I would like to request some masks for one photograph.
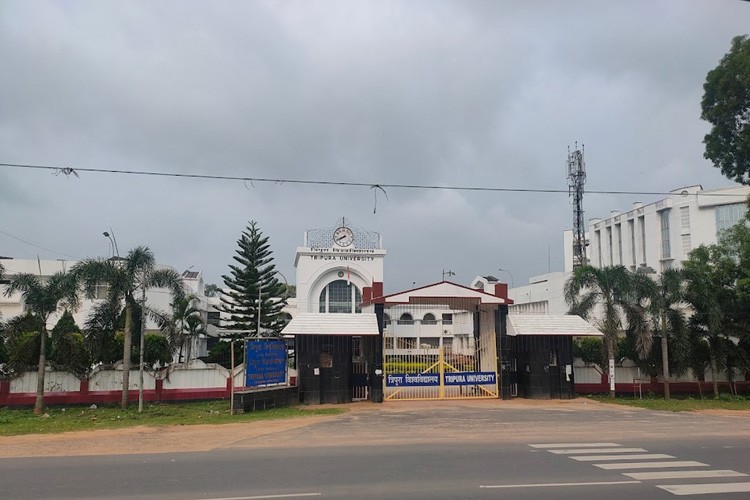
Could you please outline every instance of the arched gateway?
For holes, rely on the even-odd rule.
[[[498,358],[496,343],[507,313],[507,286],[498,284],[497,295],[447,282],[387,296],[383,295],[383,263],[386,254],[379,234],[356,227],[343,218],[340,223],[326,228],[308,230],[305,234],[305,244],[297,249],[295,261],[297,294],[296,312],[282,334],[294,337],[300,400],[310,404],[348,402],[354,400],[470,398],[499,396]]]

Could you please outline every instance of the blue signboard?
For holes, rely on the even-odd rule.
[[[496,372],[455,372],[447,373],[444,374],[444,385],[473,385],[496,384]]]
[[[283,340],[269,340],[247,340],[246,345],[246,387],[255,387],[269,385],[286,384],[287,354],[286,345]]]
[[[424,374],[386,374],[386,386],[391,387],[413,387],[436,386],[440,385],[440,375],[437,373],[428,373]],[[446,372],[444,375],[444,385],[449,386],[455,386],[459,385],[463,386],[492,384],[496,383],[496,372]]]

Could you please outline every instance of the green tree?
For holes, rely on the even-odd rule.
[[[168,268],[157,269],[153,252],[148,247],[140,246],[132,250],[122,259],[87,259],[78,263],[73,269],[73,273],[82,284],[87,296],[93,299],[97,294],[97,287],[103,285],[108,287],[106,301],[111,304],[122,304],[125,311],[123,350],[123,382],[121,404],[123,409],[127,409],[133,333],[133,312],[139,298],[137,292],[153,288],[168,288],[174,297],[184,295],[184,288],[180,276],[175,270]]]
[[[19,291],[27,310],[40,319],[41,327],[38,332],[40,337],[39,348],[37,387],[34,413],[38,415],[42,413],[44,408],[44,383],[46,362],[47,332],[46,325],[50,316],[62,306],[66,308],[76,308],[79,302],[76,283],[73,275],[63,272],[54,274],[44,281],[36,275],[23,273],[14,276],[6,288],[6,297]]]
[[[251,333],[258,337],[266,335],[278,336],[286,323],[280,311],[286,303],[284,286],[275,277],[276,271],[267,237],[263,236],[255,221],[252,220],[237,242],[239,247],[233,259],[238,263],[229,265],[230,270],[229,274],[222,276],[225,286],[221,298],[221,310],[230,316],[223,328]],[[258,316],[260,308],[260,325],[258,325]]]
[[[124,323],[125,317],[123,309],[119,303],[105,300],[96,304],[84,322],[84,336],[87,348],[91,354],[93,363],[112,364],[121,359],[122,353],[121,347],[116,340],[116,332],[124,330]]]
[[[587,320],[598,311],[598,317],[593,319],[596,325],[604,335],[604,342],[610,366],[614,364],[619,334],[628,328],[633,336],[638,340],[640,354],[650,350],[651,331],[647,328],[642,316],[644,311],[639,309],[636,304],[639,287],[647,286],[646,281],[630,272],[623,266],[596,268],[592,266],[584,266],[577,269],[565,284],[564,297],[570,308],[570,314],[578,315]],[[614,390],[610,389],[610,397],[615,398]],[[611,372],[610,377],[615,375]]]
[[[212,283],[210,284],[206,284],[204,290],[204,295],[208,297],[214,297],[218,295],[221,291],[218,285]]]
[[[729,52],[722,58],[717,67],[708,72],[704,86],[704,95],[701,103],[702,111],[701,118],[712,124],[712,130],[704,137],[705,151],[704,156],[711,161],[728,178],[743,184],[750,184],[750,37],[745,35],[734,37]]]
[[[198,298],[194,295],[175,297],[171,305],[172,311],[171,319],[160,326],[169,339],[169,343],[170,347],[173,352],[178,352],[178,361],[182,363],[184,349],[185,355],[184,359],[188,362],[191,358],[191,349],[194,339],[205,332],[205,327],[198,304]]]
[[[736,260],[719,244],[708,246],[701,246],[693,250],[683,265],[687,285],[685,298],[695,311],[690,320],[692,331],[707,343],[709,354],[709,364],[712,376],[714,397],[719,395],[717,378],[719,371],[722,367],[728,345],[726,341],[736,331],[734,325],[737,303],[736,283],[738,276]]]
[[[81,379],[86,378],[91,368],[91,357],[89,352],[86,347],[83,334],[74,319],[72,314],[66,310],[51,331],[52,348],[51,349],[50,360],[57,369],[71,372]]]
[[[653,294],[650,300],[650,310],[653,329],[661,339],[659,349],[661,356],[661,369],[664,385],[664,394],[666,399],[670,399],[670,373],[682,374],[686,370],[689,347],[685,310],[683,273],[675,269],[668,269],[659,274]],[[670,350],[674,359],[670,361]]]

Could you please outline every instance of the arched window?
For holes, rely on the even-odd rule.
[[[428,314],[425,314],[422,320],[422,324],[425,325],[436,325],[437,323],[436,317],[432,314],[430,313],[426,313]]]
[[[412,315],[408,313],[403,313],[400,317],[397,323],[400,325],[410,325],[414,324],[414,321]]]
[[[346,280],[337,280],[328,284],[321,292],[319,300],[319,313],[361,313],[360,305],[362,301],[361,292],[355,284],[348,284]]]
[[[389,315],[388,314],[384,314],[383,316],[384,326],[386,326],[386,327],[391,324],[391,319]]]

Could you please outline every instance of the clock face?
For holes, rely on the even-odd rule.
[[[345,226],[341,226],[334,231],[333,238],[335,244],[342,247],[346,247],[352,244],[354,235],[351,229]]]

